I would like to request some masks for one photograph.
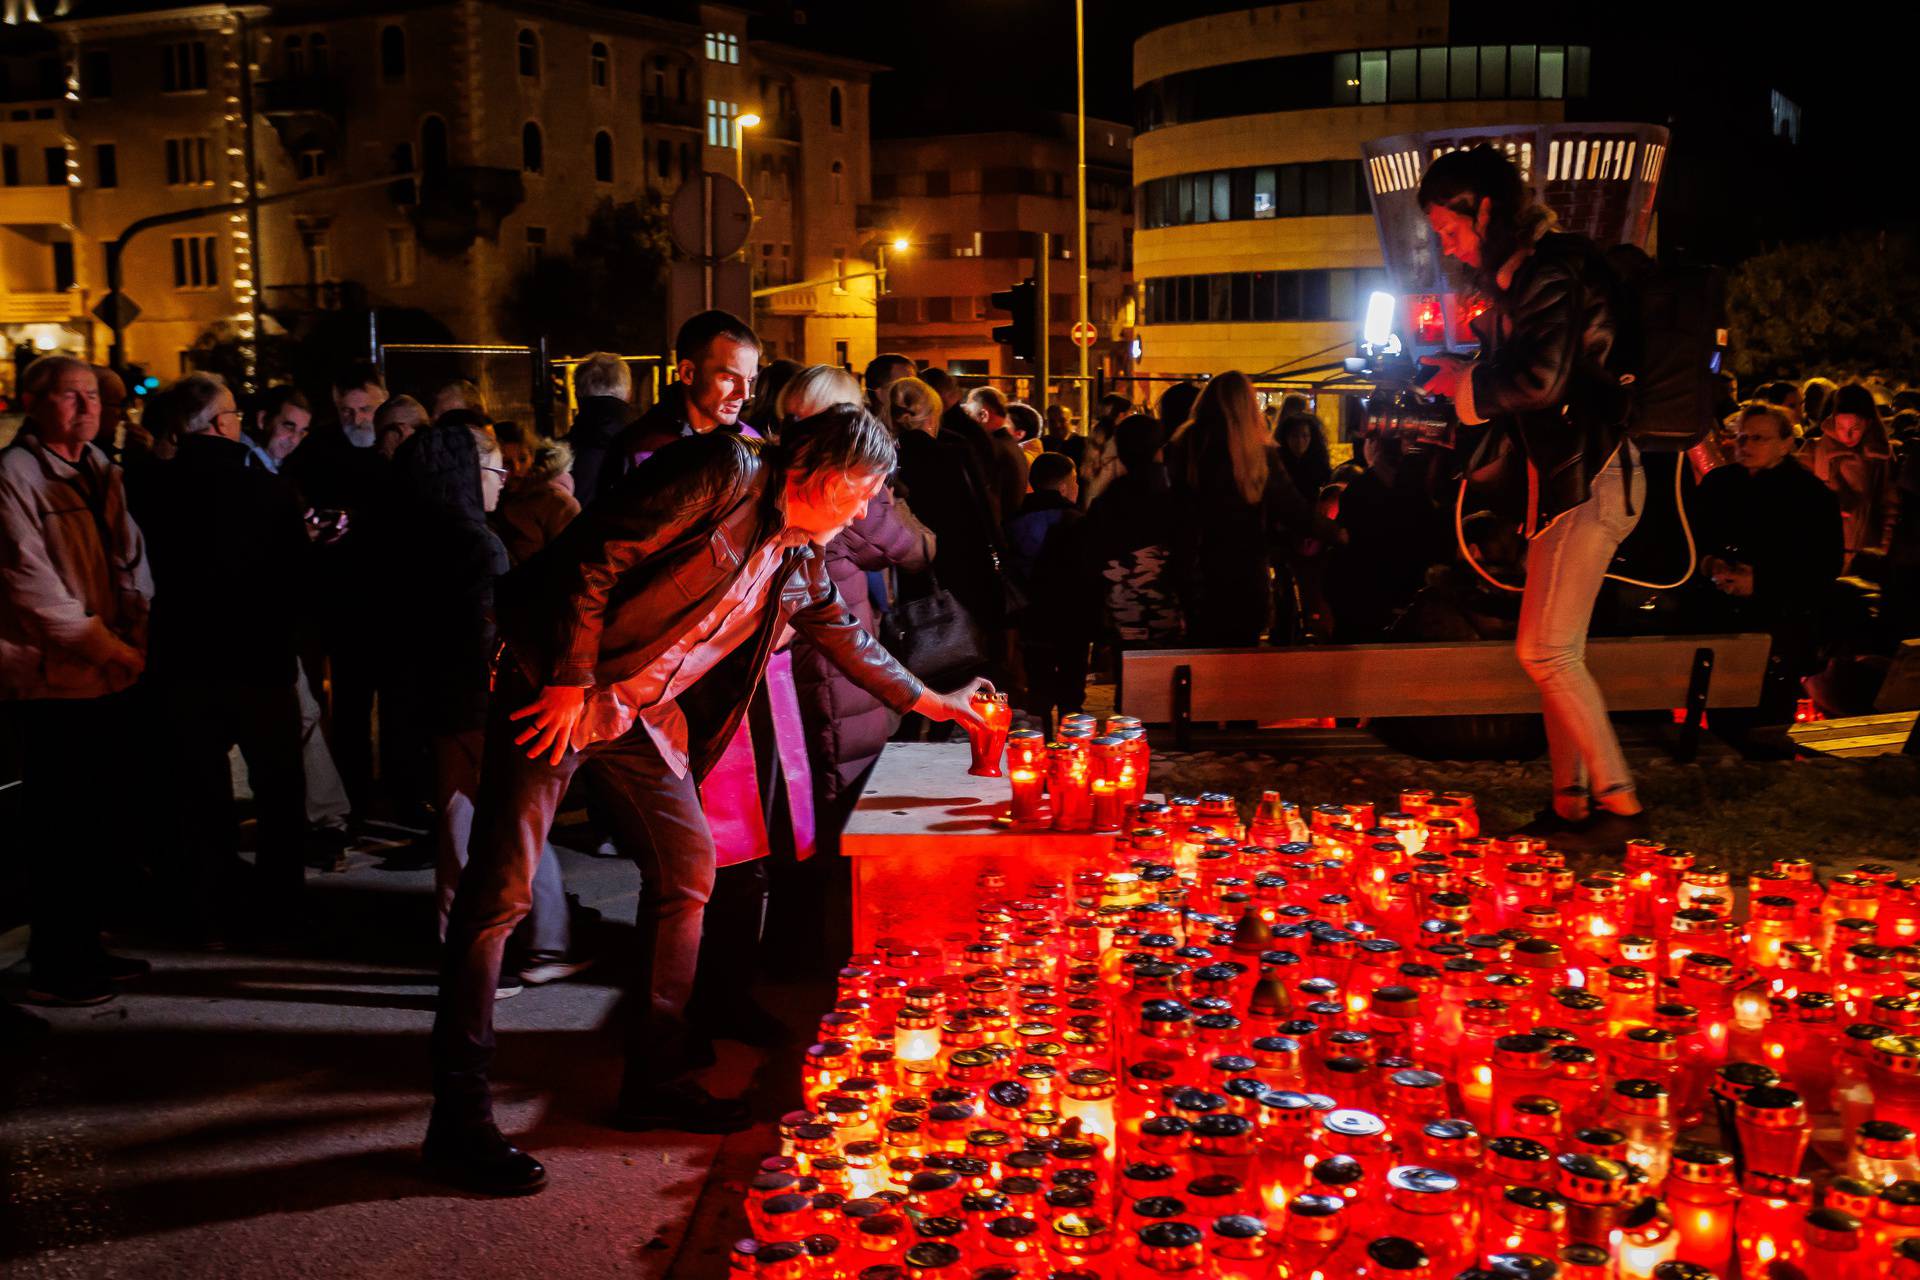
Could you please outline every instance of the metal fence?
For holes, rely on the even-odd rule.
[[[373,356],[391,392],[412,395],[430,408],[435,393],[451,381],[470,381],[478,387],[489,415],[498,421],[514,421],[530,424],[544,436],[564,431],[577,409],[572,374],[587,356],[547,357],[544,340],[533,345],[477,344],[375,343]],[[620,355],[633,372],[633,403],[640,412],[654,404],[663,390],[667,365],[665,355]]]

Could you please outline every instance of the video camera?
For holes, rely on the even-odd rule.
[[[1370,379],[1375,391],[1362,402],[1363,416],[1357,431],[1358,435],[1397,439],[1405,450],[1456,448],[1459,423],[1448,399],[1424,390],[1424,384],[1437,371],[1434,366],[1421,364],[1415,355],[1405,350],[1393,327],[1397,301],[1391,293],[1376,290],[1369,299],[1360,346],[1360,354],[1343,361],[1346,372]]]

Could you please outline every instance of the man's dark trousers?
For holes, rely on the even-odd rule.
[[[493,697],[469,858],[451,907],[432,1045],[435,1097],[434,1124],[460,1128],[491,1121],[488,1074],[494,1053],[493,1005],[506,941],[531,905],[531,885],[557,809],[575,770],[585,767],[591,796],[617,847],[637,864],[642,879],[636,921],[637,941],[626,1022],[625,1093],[673,1080],[686,1072],[685,1008],[693,983],[704,913],[715,879],[714,847],[692,774],[676,778],[640,723],[620,738],[567,753],[558,765],[531,759],[514,739],[531,723],[507,718],[536,695],[526,682],[505,663]]]
[[[100,911],[125,872],[116,862],[115,844],[123,829],[121,808],[130,797],[127,780],[138,776],[131,747],[134,695],[129,691],[92,698],[29,700],[14,704],[22,747],[22,808],[31,929],[27,956],[39,980],[92,973],[106,958],[100,939]]]
[[[261,909],[274,917],[295,909],[304,886],[305,776],[301,751],[299,703],[293,684],[266,686],[231,680],[194,678],[164,682],[163,702],[172,728],[179,837],[189,859],[185,879],[194,896],[189,906],[205,913],[224,901],[237,865],[238,822],[228,753],[237,744],[245,761],[257,816],[257,852],[249,902],[226,905]]]

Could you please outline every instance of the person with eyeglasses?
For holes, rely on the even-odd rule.
[[[109,954],[102,945],[97,907],[120,844],[114,813],[100,803],[99,780],[133,774],[131,690],[145,668],[147,624],[153,585],[142,532],[129,513],[122,470],[93,442],[101,419],[97,376],[87,362],[49,355],[30,363],[20,377],[26,415],[13,441],[0,452],[0,698],[21,733],[21,825],[6,832],[9,852],[25,870],[27,885],[29,999],[42,1004],[91,1005],[114,999],[117,983],[144,974],[146,962]]]
[[[181,865],[170,882],[181,895],[180,914],[203,942],[222,942],[234,931],[279,939],[295,928],[304,884],[305,778],[297,691],[299,620],[311,551],[301,505],[287,481],[249,462],[251,454],[233,392],[217,375],[194,372],[173,385],[183,420],[179,453],[156,478],[139,511],[152,554],[156,587],[149,673],[163,725],[181,845]],[[249,870],[240,860],[228,753],[237,744],[246,763],[259,830],[257,863]]]
[[[1732,418],[1733,462],[1710,471],[1701,482],[1692,503],[1696,538],[1703,554],[1687,601],[1700,632],[1764,631],[1773,636],[1777,661],[1752,724],[1790,723],[1798,693],[1798,679],[1814,668],[1823,617],[1845,557],[1840,508],[1834,493],[1795,458],[1800,442],[1784,408],[1758,400],[1744,403]],[[1746,719],[1736,713],[1716,710],[1713,723],[1722,731]]]

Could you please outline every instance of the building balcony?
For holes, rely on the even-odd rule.
[[[653,125],[698,130],[704,127],[699,105],[691,101],[684,102],[649,94],[642,96],[642,125]]]
[[[30,186],[0,187],[0,225],[15,226],[36,226],[40,225],[69,226],[75,224],[74,188],[68,184]]]
[[[260,112],[269,122],[287,153],[297,157],[301,152],[318,149],[334,155],[337,151],[345,110],[345,87],[333,77],[301,77],[266,82],[259,86]]]
[[[856,204],[856,230],[863,232],[879,229],[890,230],[900,222],[900,207],[896,201],[875,201]]]
[[[755,310],[761,314],[777,317],[795,317],[812,315],[820,311],[830,298],[846,296],[838,293],[829,285],[790,290],[754,299]]]
[[[0,324],[64,323],[88,318],[86,291],[75,288],[57,291],[16,292],[0,290]]]
[[[781,116],[765,117],[760,125],[751,130],[751,138],[763,138],[796,143],[801,140],[801,128],[800,117],[796,112]]]

